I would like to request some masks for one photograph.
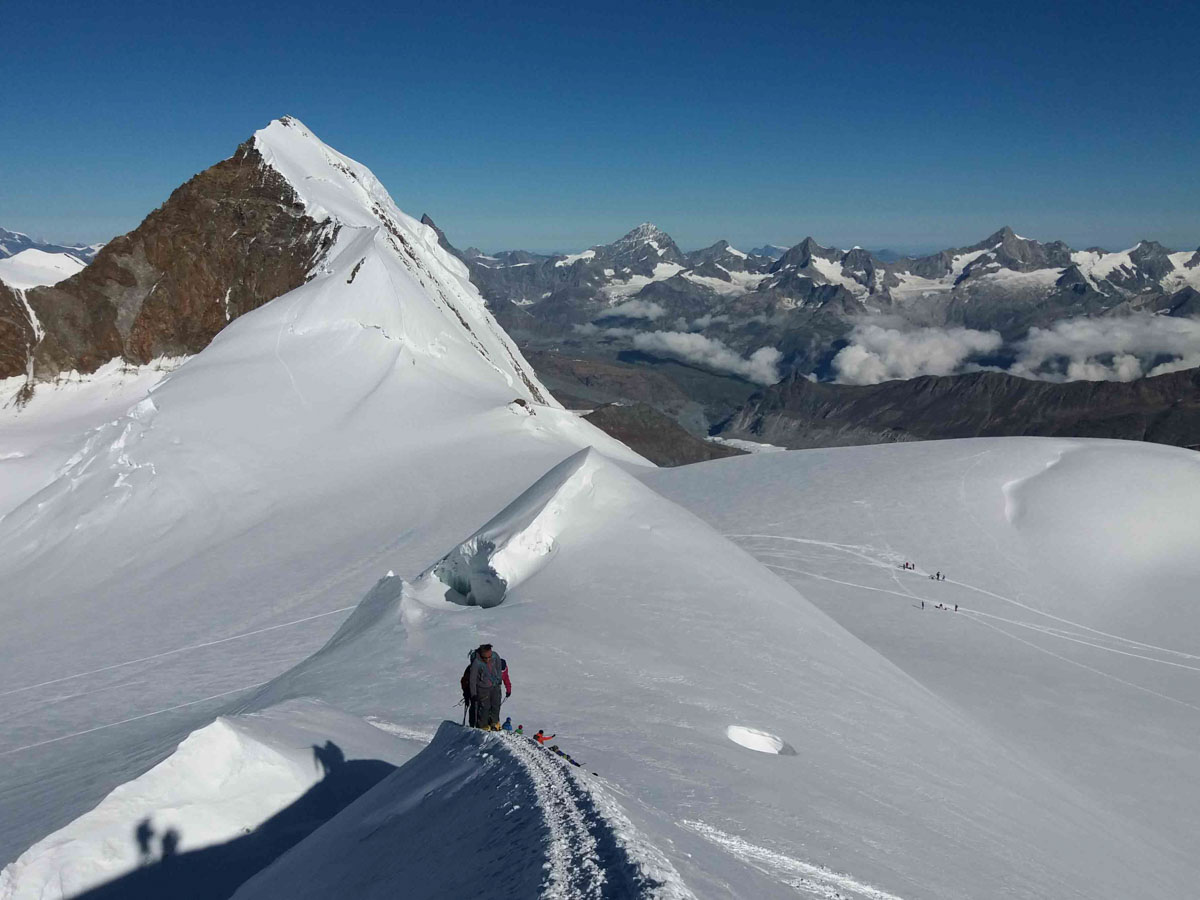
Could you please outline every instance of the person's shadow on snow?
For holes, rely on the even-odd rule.
[[[149,816],[136,823],[132,833],[142,865],[117,878],[76,896],[75,900],[221,900],[230,897],[243,883],[285,853],[396,769],[395,765],[379,760],[346,760],[343,750],[331,741],[312,745],[314,763],[322,772],[322,778],[304,794],[257,827],[223,844],[181,851],[182,833],[174,826],[158,834]],[[156,836],[162,856],[153,859]]]
[[[161,843],[161,858],[164,862],[175,856],[178,851],[179,845],[181,838],[180,832],[174,828],[170,828],[162,834]]]
[[[143,865],[151,862],[153,852],[152,843],[155,833],[151,820],[148,816],[137,824],[134,834],[138,846],[139,856]]]
[[[323,778],[327,778],[341,767],[345,762],[344,754],[340,747],[328,739],[323,746],[314,744],[312,748],[315,764],[323,771]]]

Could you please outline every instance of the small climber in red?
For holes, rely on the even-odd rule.
[[[543,747],[546,742],[554,739],[557,735],[552,735],[546,736],[540,728],[533,738]]]

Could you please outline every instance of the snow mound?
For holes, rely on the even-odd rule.
[[[780,755],[796,755],[796,751],[781,738],[769,732],[747,726],[731,725],[726,728],[726,736],[736,744],[751,750],[764,753]]]
[[[348,782],[372,772],[353,772],[366,766],[378,777],[393,766],[378,764],[379,760],[400,763],[417,752],[421,746],[399,740],[360,720],[310,700],[283,706],[266,713],[221,718],[189,735],[172,755],[139,777],[116,788],[91,811],[34,845],[0,875],[0,898],[10,900],[61,900],[121,878],[165,854],[184,854],[215,846],[252,832],[328,777],[344,791]],[[352,760],[362,757],[375,758],[374,768]]]
[[[569,898],[638,897],[684,900],[692,895],[663,855],[639,840],[625,817],[609,818],[618,807],[598,784],[584,782],[566,763],[528,738],[479,732],[446,721],[423,752],[247,884],[235,896],[240,900],[259,898],[393,898],[398,891],[413,898],[493,896]]]
[[[427,583],[431,576],[448,587],[444,599],[470,606],[493,607],[503,602],[509,589],[529,579],[552,557],[557,545],[556,540],[563,530],[571,526],[573,515],[600,515],[604,506],[620,502],[613,484],[597,493],[597,476],[603,482],[603,461],[595,451],[585,448],[552,469],[515,501],[437,563],[422,579]],[[424,585],[418,580],[418,591]]]
[[[0,259],[0,279],[13,288],[24,290],[36,287],[53,285],[81,271],[87,264],[82,260],[71,254],[59,252],[49,252],[31,247],[9,257]]]

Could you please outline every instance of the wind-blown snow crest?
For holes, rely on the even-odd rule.
[[[573,516],[585,511],[587,516],[602,515],[605,507],[611,508],[620,504],[622,495],[619,486],[608,483],[604,475],[605,468],[598,454],[591,450],[583,450],[557,465],[518,499],[440,561],[417,583],[418,595],[440,594],[440,586],[448,586],[456,602],[485,607],[499,606],[509,589],[527,580],[548,561],[557,546],[556,541],[564,528],[570,527]],[[597,491],[596,478],[606,483]]]

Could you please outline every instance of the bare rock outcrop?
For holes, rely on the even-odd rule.
[[[64,371],[91,372],[115,357],[142,364],[158,357],[192,354],[204,348],[229,321],[304,283],[335,236],[332,229],[311,219],[285,179],[265,162],[249,140],[231,157],[192,177],[133,231],[109,242],[86,269],[55,286],[30,289],[23,298],[10,289],[0,287],[0,377],[26,374],[32,382],[47,380]]]

